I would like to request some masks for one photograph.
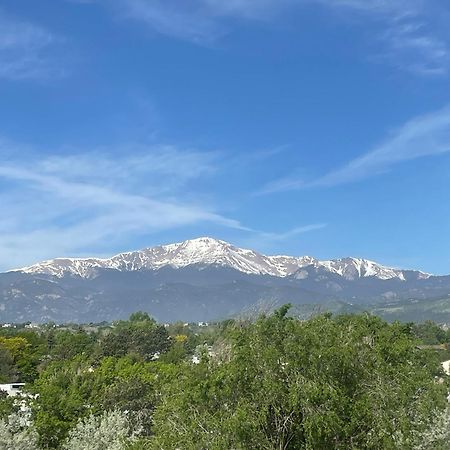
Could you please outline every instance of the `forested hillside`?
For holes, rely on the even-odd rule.
[[[447,397],[449,382],[440,363],[446,359],[450,333],[430,322],[422,324],[389,324],[374,316],[322,314],[305,321],[289,316],[289,306],[254,320],[244,318],[213,324],[158,324],[145,313],[135,313],[127,320],[110,324],[57,326],[50,323],[37,328],[13,327],[0,329],[0,383],[26,382],[21,397],[0,396],[0,448],[17,450],[54,449],[78,450],[125,449],[399,449],[445,449],[450,435]]]

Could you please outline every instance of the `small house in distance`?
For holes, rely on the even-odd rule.
[[[8,396],[14,396],[18,395],[21,391],[24,385],[24,383],[11,383],[7,384],[0,384],[0,391],[6,392]]]

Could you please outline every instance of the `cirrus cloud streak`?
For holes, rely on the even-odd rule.
[[[97,152],[66,156],[60,155],[40,158],[38,152],[26,158],[26,164],[14,159],[0,161],[0,198],[3,213],[0,219],[0,265],[11,268],[29,262],[58,255],[79,254],[88,251],[95,252],[126,240],[127,235],[149,234],[162,230],[204,222],[237,229],[245,229],[239,222],[221,215],[211,206],[192,201],[182,194],[182,190],[196,179],[214,171],[214,154],[191,151],[181,151],[171,147],[148,147],[145,151],[126,157]]]
[[[419,158],[434,156],[450,152],[450,106],[441,110],[412,119],[394,132],[383,142],[372,150],[350,161],[343,166],[312,180],[289,177],[271,182],[261,190],[259,194],[278,192],[308,188],[331,187],[352,182],[359,181],[385,173],[392,169],[397,164]]]

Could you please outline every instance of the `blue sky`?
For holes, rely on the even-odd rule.
[[[162,0],[2,0],[0,14],[0,269],[6,270],[57,256],[110,255],[117,252],[208,235],[265,252],[314,256],[322,259],[349,256],[364,257],[389,265],[450,274],[450,7],[446,0]]]

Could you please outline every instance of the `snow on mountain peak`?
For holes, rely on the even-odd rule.
[[[159,246],[136,251],[122,253],[106,259],[94,258],[57,258],[17,270],[26,273],[38,273],[51,275],[59,277],[69,274],[86,278],[95,277],[98,269],[114,269],[122,271],[147,270],[155,270],[165,266],[180,268],[195,264],[225,266],[249,274],[258,274],[284,277],[295,274],[299,278],[308,276],[306,271],[301,269],[308,267],[332,273],[349,280],[353,280],[362,277],[374,277],[384,280],[393,279],[406,280],[403,271],[386,267],[365,259],[349,258],[321,261],[309,256],[298,257],[284,256],[267,256],[252,250],[236,247],[227,242],[209,237],[202,237],[177,243]]]

